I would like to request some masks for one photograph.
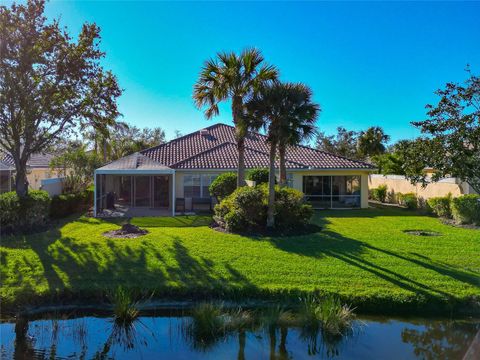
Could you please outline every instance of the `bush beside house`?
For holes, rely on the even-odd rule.
[[[385,202],[387,197],[387,193],[388,187],[385,185],[381,185],[377,188],[374,188],[370,190],[370,197],[374,200],[384,203]]]
[[[219,202],[234,192],[237,187],[237,174],[232,172],[227,172],[229,173],[224,173],[215,178],[215,180],[210,184],[209,189],[210,194],[216,198]]]
[[[229,196],[215,206],[215,212],[214,219],[217,224],[228,231],[235,232],[258,231],[262,232],[266,229],[268,196],[268,189],[266,185],[262,185],[251,187],[242,187],[237,189]],[[311,205],[305,203],[303,194],[297,190],[291,188],[275,186],[275,229],[281,231],[289,231],[301,228],[308,224],[313,212]]]
[[[57,195],[52,197],[52,204],[50,210],[50,217],[54,219],[61,218],[86,210],[90,207],[93,202],[94,191],[92,187],[80,192],[76,193],[66,194]]]
[[[451,205],[452,197],[450,193],[448,196],[440,197],[434,197],[427,200],[427,205],[429,210],[434,214],[440,217],[449,218],[453,217],[452,216],[451,209],[450,203]]]
[[[250,170],[247,174],[247,180],[254,181],[256,185],[265,184],[263,183],[268,183],[269,179],[269,170],[265,168],[257,168]]]

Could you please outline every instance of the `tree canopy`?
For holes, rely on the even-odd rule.
[[[427,136],[411,144],[411,152],[415,162],[422,161],[424,166],[433,168],[434,172],[431,180],[436,181],[446,176],[456,177],[470,184],[475,191],[480,192],[480,78],[467,69],[469,76],[463,84],[453,83],[447,83],[444,88],[435,92],[440,98],[436,105],[426,105],[428,118],[422,121],[412,123],[417,127]],[[414,181],[425,181],[426,176],[423,172],[419,172],[412,168],[412,174],[408,176]]]
[[[26,164],[30,156],[47,148],[61,137],[67,137],[69,132],[80,126],[91,126],[101,130],[119,115],[116,101],[122,92],[114,75],[101,67],[101,61],[105,54],[99,49],[100,31],[98,25],[85,23],[75,42],[70,36],[65,28],[61,26],[58,20],[48,22],[44,14],[45,0],[30,0],[24,5],[13,4],[9,7],[0,6],[0,51],[2,55],[0,59],[0,146],[13,157],[16,169],[16,191],[21,197],[27,193]]]

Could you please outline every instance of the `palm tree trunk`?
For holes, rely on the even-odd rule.
[[[277,148],[276,142],[270,142],[269,175],[269,185],[268,200],[267,221],[267,225],[266,223],[267,228],[273,228],[275,224],[274,223],[274,217],[275,195],[275,166],[276,146]]]
[[[237,188],[240,187],[245,186],[245,135],[246,137],[245,131],[242,127],[242,111],[243,101],[241,97],[235,96],[232,99],[232,113],[233,121],[235,126],[237,143],[238,157],[237,182]]]
[[[240,137],[237,141],[238,157],[238,163],[237,182],[237,188],[245,185],[245,139],[244,137]]]
[[[280,143],[279,146],[279,185],[282,187],[286,186],[287,182],[286,169],[286,162],[285,157],[286,151],[286,147],[284,143]]]

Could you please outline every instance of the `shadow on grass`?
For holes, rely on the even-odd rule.
[[[446,276],[469,285],[480,286],[480,274],[451,266],[414,253],[407,254],[403,252],[396,252],[380,248],[358,240],[346,237],[334,231],[328,230],[324,230],[308,236],[300,236],[296,238],[276,237],[263,238],[263,240],[268,241],[283,251],[298,254],[303,256],[319,258],[324,257],[333,257],[359,270],[364,271],[406,290],[429,297],[433,296],[445,298],[449,298],[453,296],[442,289],[430,286],[425,282],[415,280],[390,268],[378,264],[365,258],[364,254],[369,251],[369,258],[375,258],[379,255],[392,257],[405,262],[406,267],[414,265],[435,272],[440,275]],[[323,227],[329,224],[329,220],[325,217],[315,219],[315,223],[319,224]],[[387,259],[385,263],[391,263]],[[364,215],[369,217],[368,213]]]

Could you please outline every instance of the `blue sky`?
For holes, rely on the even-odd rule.
[[[69,28],[72,34],[77,34],[83,21],[96,22],[102,29],[102,48],[107,54],[104,65],[116,74],[125,92],[119,102],[124,121],[140,126],[161,126],[170,139],[176,130],[186,133],[217,122],[231,123],[229,104],[222,106],[220,117],[206,121],[201,111],[195,109],[191,97],[193,86],[203,62],[220,50],[238,50],[254,45],[262,51],[267,61],[279,67],[282,81],[303,81],[313,89],[315,99],[323,108],[317,124],[320,130],[330,133],[338,126],[359,130],[372,125],[380,125],[396,140],[419,135],[409,122],[425,118],[425,104],[436,101],[434,91],[449,81],[461,81],[466,78],[465,67],[468,62],[475,73],[480,72],[480,3],[411,2],[405,3],[380,2],[366,3],[324,3],[218,2],[214,3],[198,2],[79,2],[53,1],[47,4],[47,17],[61,17],[61,23]]]

